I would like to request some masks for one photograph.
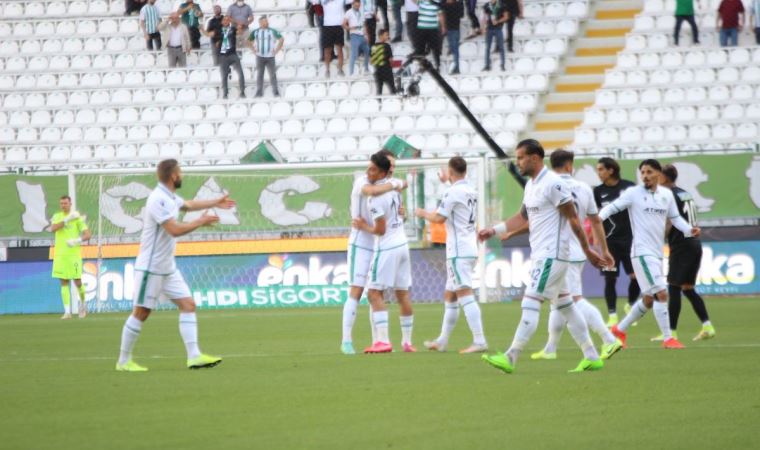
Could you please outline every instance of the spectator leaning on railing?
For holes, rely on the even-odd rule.
[[[158,27],[162,34],[162,40],[166,43],[169,67],[186,67],[187,63],[186,56],[190,54],[192,49],[189,32],[185,24],[181,23],[179,13],[175,12],[170,14],[168,22],[161,22]]]
[[[160,51],[162,46],[161,37],[158,27],[161,22],[161,17],[158,8],[155,6],[156,0],[150,0],[141,8],[139,17],[140,27],[146,41],[147,50],[151,51],[153,50]]]

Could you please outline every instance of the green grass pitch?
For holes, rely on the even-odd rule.
[[[186,449],[207,448],[307,449],[627,449],[757,448],[760,407],[760,298],[713,298],[706,301],[718,334],[712,341],[690,342],[699,326],[687,300],[684,304],[679,332],[687,350],[667,351],[648,341],[657,332],[651,313],[629,335],[630,348],[616,355],[600,373],[567,374],[581,358],[568,333],[564,334],[557,361],[530,361],[529,354],[542,346],[545,338],[546,308],[539,329],[512,376],[486,366],[477,355],[440,354],[422,351],[422,340],[437,336],[442,312],[441,305],[421,305],[416,308],[414,341],[421,350],[418,354],[363,355],[345,356],[339,353],[341,313],[339,309],[305,309],[201,311],[199,317],[202,350],[226,357],[221,367],[193,372],[184,368],[184,348],[179,337],[176,312],[158,312],[145,324],[134,358],[151,369],[147,374],[118,373],[113,370],[125,314],[102,314],[63,323],[57,316],[0,316],[0,448]],[[492,348],[500,351],[509,343],[519,315],[519,303],[484,305],[485,329]],[[369,341],[367,308],[361,307],[354,337],[359,350]],[[462,315],[451,342],[455,351],[469,343],[469,331]],[[400,337],[396,306],[392,306],[391,337],[398,348]]]

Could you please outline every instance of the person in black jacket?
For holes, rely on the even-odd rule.
[[[630,257],[631,246],[633,237],[629,218],[626,211],[613,215],[603,223],[609,249],[615,260],[615,265],[611,268],[603,269],[602,274],[605,279],[605,296],[609,316],[607,326],[617,325],[618,319],[616,308],[617,301],[616,284],[619,273],[618,270],[621,263],[630,280],[628,291],[628,308],[636,302],[640,293],[640,288],[636,280]],[[594,188],[594,197],[598,208],[602,208],[617,199],[624,190],[635,185],[632,181],[620,179],[620,166],[614,159],[607,157],[599,158],[596,169],[598,177],[602,183]]]
[[[222,11],[221,6],[215,5],[213,9],[214,15],[207,23],[205,29],[205,34],[209,37],[212,50],[213,64],[217,67],[219,64],[219,54],[222,38]]]
[[[673,336],[677,338],[676,331],[681,308],[681,292],[687,297],[691,304],[702,325],[700,332],[693,338],[694,341],[712,338],[715,334],[715,330],[710,321],[704,300],[695,289],[697,275],[699,271],[702,257],[702,247],[700,239],[696,237],[685,237],[683,233],[675,227],[671,227],[667,236],[670,249],[669,258],[669,268],[667,277],[669,294],[669,301],[668,305],[670,325]],[[675,185],[679,173],[674,165],[669,164],[663,167],[660,184],[670,189],[673,193],[679,213],[691,226],[696,226],[697,221],[695,204],[691,194]],[[652,340],[662,340],[661,335]]]

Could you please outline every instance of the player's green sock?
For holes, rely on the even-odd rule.
[[[85,300],[85,287],[83,283],[78,289],[79,299],[82,302],[86,301]]]
[[[66,313],[70,313],[71,309],[70,302],[70,298],[71,294],[70,293],[70,289],[68,285],[64,286],[61,286],[61,295],[64,308],[64,309]]]

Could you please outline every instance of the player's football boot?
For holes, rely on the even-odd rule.
[[[610,344],[604,345],[602,347],[601,356],[600,354],[602,360],[606,360],[611,358],[614,354],[623,349],[623,345],[621,339],[616,339],[616,341]]]
[[[119,364],[118,361],[115,367],[116,371],[135,372],[144,372],[148,371],[148,368],[141,366],[130,359],[130,360],[123,364]]]
[[[87,311],[86,306],[84,302],[80,302],[78,316],[81,320],[82,319],[87,317]]]
[[[63,320],[67,320],[72,318],[72,315],[70,313],[66,313],[60,318]]]
[[[557,358],[557,353],[555,352],[549,353],[545,352],[543,349],[539,351],[531,354],[531,359],[534,360],[556,360]]]
[[[621,331],[617,326],[618,325],[614,325],[614,326],[610,328],[611,333],[617,337],[620,341],[623,349],[627,348],[626,339],[627,336],[625,332]]]
[[[713,325],[703,325],[701,330],[693,339],[693,341],[704,340],[713,338],[716,334],[715,329]]]
[[[343,342],[341,345],[341,352],[346,355],[351,355],[355,354],[355,351],[352,342]]]
[[[588,359],[584,358],[578,365],[577,367],[568,371],[570,373],[575,373],[587,371],[597,371],[602,369],[605,363],[600,359],[592,361]]]
[[[607,328],[610,328],[616,325],[619,321],[617,314],[612,313],[614,314],[609,314],[607,324],[606,323]]]
[[[662,347],[666,349],[681,349],[685,348],[681,342],[676,338],[675,337],[671,337],[671,338],[667,340],[662,343]]]
[[[417,352],[417,349],[410,343],[403,343],[402,348],[403,348],[403,352],[409,353],[413,353]]]
[[[388,353],[392,352],[392,345],[389,343],[378,342],[373,343],[370,347],[367,347],[364,351],[365,354]]]
[[[496,353],[498,354],[488,355],[486,354],[482,355],[481,359],[491,366],[504,372],[510,374],[514,372],[514,367],[505,355],[500,353]]]
[[[223,358],[208,355],[202,354],[195,358],[187,360],[187,367],[190,369],[211,368],[221,363]]]
[[[424,341],[423,345],[424,343],[425,348],[431,351],[445,352],[446,350],[446,345],[442,344],[437,340],[430,340],[428,341]]]
[[[658,335],[650,339],[651,342],[660,342],[664,341],[664,336],[661,334]],[[675,330],[672,330],[671,333],[672,337],[676,338],[677,339],[678,338],[677,333]]]
[[[473,343],[468,347],[460,350],[458,354],[463,354],[482,353],[486,352],[488,350],[488,346],[486,343],[480,344]]]

